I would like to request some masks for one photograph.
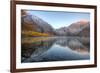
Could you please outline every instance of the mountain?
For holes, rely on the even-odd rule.
[[[89,36],[90,30],[90,23],[89,22],[85,20],[82,20],[71,24],[70,26],[66,27],[62,27],[58,29],[55,30],[59,33],[59,35],[75,36]],[[83,35],[83,33],[84,33],[84,34]]]
[[[62,27],[60,28],[55,30],[57,35],[62,36],[66,36],[67,34],[67,27]]]
[[[69,32],[69,35],[76,35],[76,36],[78,35],[82,36],[79,34],[83,34],[84,31],[88,34],[89,34],[89,30],[91,30],[86,28],[88,28],[91,27],[89,25],[91,24],[87,21],[86,20],[84,21],[80,20],[82,21],[75,22],[77,23],[73,23],[68,27],[67,31]],[[84,30],[86,29],[87,29],[88,30]],[[84,36],[85,35],[83,35],[83,36]]]
[[[22,31],[33,31],[41,33],[49,34],[50,35],[54,35],[54,33],[55,35],[54,30],[51,25],[46,22],[40,18],[34,15],[31,15],[27,13],[24,11],[22,11],[21,20],[21,22],[22,26],[21,24],[22,28],[21,27]]]
[[[42,19],[34,15],[28,14],[26,11],[22,10],[21,13],[21,22],[22,36],[24,35],[33,36],[82,36],[89,37],[90,35],[90,22],[86,20],[84,20],[84,19],[77,22],[71,24],[70,26],[66,27],[62,27],[58,29],[54,29],[51,25]]]
[[[80,36],[90,37],[90,25],[88,24],[77,34]],[[84,33],[84,34],[83,35],[83,33]]]

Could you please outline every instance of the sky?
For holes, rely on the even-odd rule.
[[[83,12],[79,13],[81,12],[71,12],[57,11],[46,11],[32,10],[26,10],[27,12],[28,13],[32,15],[33,15],[37,16],[45,21],[50,24],[53,28],[57,29],[62,27],[66,27],[72,24],[73,23],[77,22],[81,20],[86,20],[90,21],[90,13],[86,13],[85,11],[85,13]]]

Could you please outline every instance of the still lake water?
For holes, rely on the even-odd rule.
[[[90,45],[89,38],[83,37],[79,38],[81,37],[39,37],[33,38],[35,37],[31,38],[33,37],[26,37],[28,38],[24,38],[22,39],[21,50],[21,62],[23,63],[30,62],[28,63],[33,62],[41,62],[56,61],[64,61],[79,60],[86,60],[90,59]]]

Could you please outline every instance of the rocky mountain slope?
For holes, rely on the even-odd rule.
[[[26,13],[23,11],[22,10],[23,15],[21,17],[21,26],[22,24],[21,28],[22,26],[22,31],[33,31],[41,33],[45,33],[50,35],[54,35],[54,30],[51,25],[44,21],[40,18],[34,15],[29,15],[31,14]]]

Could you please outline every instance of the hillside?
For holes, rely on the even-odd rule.
[[[21,16],[21,29],[22,29],[22,32],[24,31],[24,33],[21,34],[24,35],[27,33],[27,31],[31,31],[33,34],[30,34],[31,36],[45,36],[45,35],[47,36],[47,35],[54,35],[54,30],[51,25],[44,21],[40,18],[34,15],[30,15],[31,14],[25,13],[25,11],[22,11],[22,16]],[[41,35],[37,35],[37,34],[41,34]],[[37,34],[35,34],[37,32]],[[33,32],[32,31],[33,31]],[[26,32],[26,33],[25,32]],[[35,33],[34,33],[35,32]],[[43,35],[42,35],[43,34]],[[45,34],[45,35],[44,35]]]

